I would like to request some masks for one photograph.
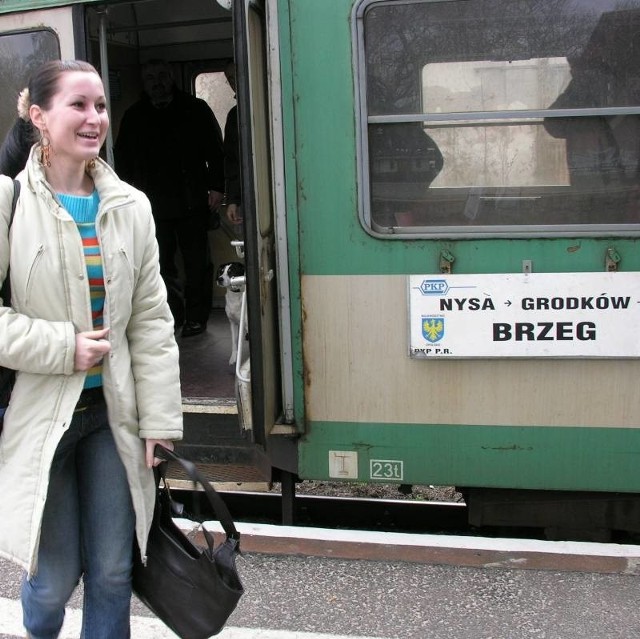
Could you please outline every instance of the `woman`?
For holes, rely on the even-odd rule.
[[[167,446],[183,436],[178,358],[171,315],[159,271],[157,247],[149,202],[143,194],[121,181],[108,165],[97,157],[109,127],[103,84],[94,67],[81,61],[54,61],[41,66],[19,98],[18,111],[21,118],[0,152],[0,172],[19,159],[26,131],[37,137],[24,168],[17,177],[22,187],[9,237],[8,225],[13,185],[9,178],[0,178],[0,282],[5,277],[10,260],[12,308],[0,307],[0,364],[18,370],[0,441],[0,554],[21,564],[27,570],[22,589],[24,624],[30,639],[57,638],[63,622],[65,605],[81,576],[84,582],[83,639],[124,639],[129,637],[132,551],[136,537],[143,559],[154,506],[153,452],[156,442]]]

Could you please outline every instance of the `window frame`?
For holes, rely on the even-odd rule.
[[[640,115],[640,107],[617,107],[496,111],[481,111],[432,114],[426,113],[387,115],[369,115],[367,101],[367,70],[365,44],[365,18],[368,11],[373,7],[452,2],[459,2],[463,0],[361,0],[354,4],[352,11],[353,64],[354,76],[356,127],[356,159],[358,183],[358,212],[360,223],[368,234],[381,239],[450,239],[600,237],[608,236],[625,237],[640,237],[640,223],[559,224],[555,225],[535,224],[526,225],[404,226],[388,227],[379,225],[373,219],[371,207],[371,189],[368,133],[369,125],[376,124],[412,123],[433,124],[475,120],[479,122],[506,121],[515,124],[544,118],[631,115]]]

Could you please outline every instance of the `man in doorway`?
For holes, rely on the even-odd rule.
[[[226,206],[225,210],[228,221],[235,226],[237,232],[241,237],[242,233],[241,225],[243,221],[241,209],[241,177],[240,172],[238,118],[236,103],[230,110],[227,115],[224,134],[224,155],[225,189],[224,202]],[[236,79],[235,64],[233,60],[229,60],[225,66],[224,73],[228,83],[235,94],[236,90]]]
[[[168,290],[170,304],[177,329],[182,327],[182,337],[198,335],[206,330],[212,300],[213,274],[207,234],[210,212],[215,210],[222,200],[224,188],[224,156],[220,126],[206,102],[177,88],[170,66],[164,60],[151,60],[142,67],[144,95],[124,113],[115,147],[116,169],[122,178],[147,194],[152,204],[160,255],[161,272]],[[179,247],[184,267],[184,288],[175,262]]]

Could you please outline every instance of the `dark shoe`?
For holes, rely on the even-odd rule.
[[[188,337],[197,335],[203,333],[206,329],[206,324],[200,322],[194,321],[187,321],[184,325],[181,332],[182,337]]]

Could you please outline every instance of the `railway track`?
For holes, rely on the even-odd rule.
[[[287,523],[283,518],[283,501],[280,494],[244,491],[224,491],[219,491],[236,522],[277,525],[290,524],[295,526],[341,530],[448,535],[537,540],[544,540],[548,538],[544,528],[527,526],[474,526],[468,523],[468,509],[466,503],[454,502],[311,495],[305,494],[296,495],[293,502],[292,521]],[[173,488],[172,492],[176,501],[182,503],[188,516],[197,521],[215,520],[215,516],[201,493],[182,488]],[[638,545],[638,535],[615,530],[609,540],[619,544]],[[568,541],[602,540],[585,535],[586,530],[566,530],[561,539]]]
[[[480,530],[469,525],[467,509],[465,503],[416,501],[372,498],[339,497],[308,495],[296,495],[293,508],[293,525],[348,530],[459,535],[480,535],[499,536],[500,531],[487,528]],[[236,522],[246,522],[279,525],[283,523],[281,495],[255,492],[219,491]],[[196,520],[205,521],[215,517],[201,493],[174,489],[173,493],[176,500],[184,504],[186,511]],[[513,530],[511,536],[522,536],[535,537],[533,530]]]

